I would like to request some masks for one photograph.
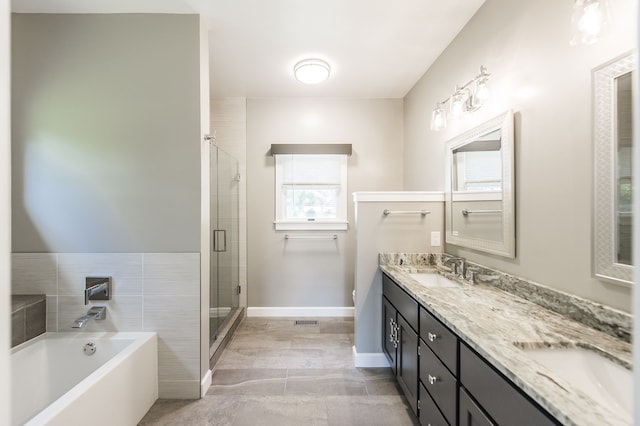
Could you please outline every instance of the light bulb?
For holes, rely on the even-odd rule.
[[[573,10],[572,19],[572,33],[571,45],[584,44],[592,44],[598,41],[600,37],[607,20],[608,6],[605,0],[576,0]]]
[[[294,74],[296,79],[305,84],[317,84],[326,80],[330,74],[330,67],[328,63],[319,59],[307,59],[297,63],[294,67]]]
[[[460,117],[464,111],[465,110],[464,101],[464,97],[462,93],[461,92],[457,92],[457,93],[453,95],[451,105],[451,113],[453,117]]]
[[[438,131],[446,127],[446,116],[444,111],[438,104],[432,113],[431,126],[431,131]]]
[[[480,81],[479,81],[476,88],[475,97],[478,101],[483,102],[487,99],[489,98],[489,93],[490,95],[489,89],[488,89],[486,80],[482,80]]]

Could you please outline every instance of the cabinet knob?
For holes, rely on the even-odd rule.
[[[433,376],[429,374],[428,376],[428,380],[430,385],[434,385],[438,380],[437,377]]]
[[[428,335],[428,339],[430,342],[434,342],[437,338],[438,336],[436,334],[429,332],[428,331],[427,337]]]

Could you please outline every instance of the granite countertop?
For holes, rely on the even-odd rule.
[[[544,308],[515,295],[488,285],[468,283],[459,279],[440,267],[417,267],[382,264],[379,268],[392,278],[421,304],[459,336],[465,342],[554,416],[563,424],[585,425],[590,424],[625,425],[630,424],[630,420],[620,413],[587,395],[576,384],[569,382],[526,356],[519,348],[558,347],[581,347],[591,349],[630,369],[632,362],[631,344]],[[425,287],[410,277],[409,272],[430,271],[439,273],[462,283],[461,287]]]

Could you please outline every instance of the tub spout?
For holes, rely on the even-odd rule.
[[[75,320],[71,328],[81,328],[85,326],[87,322],[93,319],[96,320],[104,320],[106,317],[106,306],[95,306],[90,308],[87,314]]]

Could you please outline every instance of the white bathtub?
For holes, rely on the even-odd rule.
[[[137,424],[158,397],[157,360],[157,333],[77,333],[47,333],[12,349],[11,364],[12,425],[62,425],[66,426],[85,425],[125,426]],[[89,342],[95,343],[96,350],[93,355],[86,355],[82,349]]]

